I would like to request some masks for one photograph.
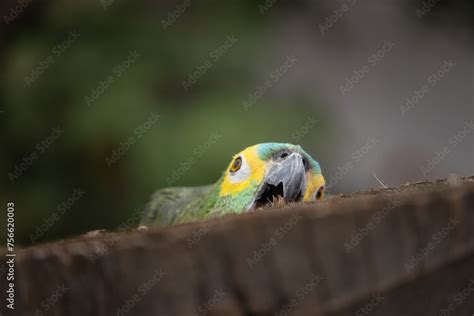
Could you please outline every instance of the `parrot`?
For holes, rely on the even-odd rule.
[[[319,163],[298,145],[286,143],[261,143],[247,148],[235,155],[222,175],[215,184],[195,187],[178,187],[166,188],[156,191],[145,208],[140,226],[144,228],[155,227],[161,227],[190,222],[199,221],[234,213],[239,214],[263,208],[272,204],[275,199],[280,199],[286,203],[295,202],[308,202],[323,199],[325,182]]]

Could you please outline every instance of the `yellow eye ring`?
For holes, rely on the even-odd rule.
[[[230,168],[230,172],[233,173],[239,171],[242,165],[242,159],[239,155],[233,162]]]

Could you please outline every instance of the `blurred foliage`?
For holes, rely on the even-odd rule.
[[[161,23],[175,7],[175,2],[163,5],[144,2],[140,7],[133,2],[116,1],[104,10],[99,1],[52,1],[32,5],[31,10],[15,28],[15,35],[8,35],[2,58],[6,69],[2,74],[2,112],[1,123],[2,153],[0,160],[2,174],[7,175],[28,156],[35,152],[57,126],[65,131],[35,159],[22,175],[12,182],[6,176],[1,191],[16,204],[17,243],[31,244],[31,237],[41,225],[47,229],[36,237],[41,241],[62,238],[97,229],[113,229],[128,220],[135,209],[142,208],[153,191],[170,183],[169,178],[189,159],[195,159],[193,165],[174,181],[173,185],[200,185],[214,182],[228,163],[232,155],[247,146],[266,141],[293,141],[292,137],[313,115],[319,119],[318,125],[299,141],[303,146],[323,152],[327,142],[328,120],[315,104],[311,104],[295,91],[295,97],[275,98],[270,90],[246,112],[241,103],[266,79],[256,75],[263,69],[273,70],[281,61],[269,59],[259,48],[259,44],[271,30],[267,19],[260,16],[253,2],[232,2],[214,5],[212,19],[209,18],[209,8],[194,2],[166,31]],[[209,54],[232,35],[238,38],[238,42],[211,66],[191,88],[185,91],[182,84],[197,67],[210,59]],[[110,75],[114,75],[114,67],[122,64],[132,50],[140,55],[89,107],[85,99]],[[152,112],[161,117],[109,167],[105,161],[149,118]],[[77,187],[85,193],[56,219],[60,206],[70,198]],[[207,145],[213,131],[222,136],[197,157],[195,149]],[[35,81],[26,83],[33,69],[45,68]],[[67,40],[71,33],[77,31],[78,37],[62,49],[57,47]]]

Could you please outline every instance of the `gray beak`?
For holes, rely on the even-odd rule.
[[[299,153],[292,153],[283,160],[273,162],[272,166],[268,169],[263,182],[257,194],[257,196],[253,204],[254,207],[262,206],[272,201],[274,197],[280,196],[287,202],[297,201],[302,198],[306,189],[306,172],[302,157]]]

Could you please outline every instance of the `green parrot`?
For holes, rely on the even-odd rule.
[[[244,213],[271,203],[274,198],[281,198],[286,202],[313,201],[323,198],[325,181],[318,162],[315,160],[298,145],[282,143],[261,143],[247,148],[235,155],[225,172],[215,184],[197,187],[167,188],[157,191],[147,205],[140,225],[147,227],[161,227],[175,224],[207,219],[213,217],[234,213]]]

